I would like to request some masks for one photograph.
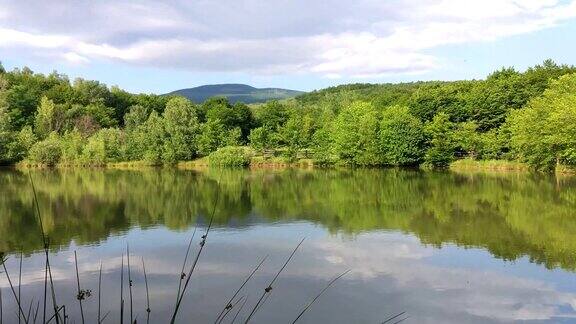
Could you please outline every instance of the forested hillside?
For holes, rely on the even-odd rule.
[[[180,95],[196,103],[201,103],[212,97],[219,96],[227,98],[231,103],[242,102],[247,104],[254,103],[261,103],[272,100],[280,100],[294,97],[303,93],[304,92],[278,88],[257,88],[243,84],[218,84],[216,85],[205,85],[197,87],[177,90],[170,93],[167,95]]]
[[[576,166],[576,67],[546,62],[521,72],[511,68],[500,69],[483,80],[447,82],[421,82],[397,84],[355,84],[335,87],[309,93],[285,102],[274,101],[252,107],[240,103],[232,104],[225,98],[212,98],[198,105],[182,97],[128,93],[116,87],[109,88],[100,82],[78,79],[71,82],[66,76],[55,73],[48,75],[36,74],[26,68],[0,72],[0,160],[4,165],[26,160],[30,164],[53,165],[100,165],[123,161],[143,161],[148,164],[168,164],[212,155],[211,162],[232,165],[245,165],[255,155],[261,155],[263,159],[280,159],[290,162],[307,157],[319,165],[340,164],[358,166],[410,166],[423,165],[436,168],[446,167],[456,159],[466,158],[480,160],[497,159],[524,162],[538,170],[553,170],[557,165]]]

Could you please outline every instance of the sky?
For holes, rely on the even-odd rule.
[[[383,83],[422,80],[449,80],[483,78],[495,69],[512,66],[521,70],[550,58],[559,63],[576,64],[576,0],[265,0],[200,0],[146,1],[105,0],[95,1],[61,0],[41,1],[19,0],[0,0],[0,60],[6,69],[27,66],[38,72],[49,73],[55,70],[72,78],[94,79],[135,92],[165,93],[173,90],[206,84],[225,83],[246,83],[258,87],[279,87],[307,91],[334,85],[359,82]]]

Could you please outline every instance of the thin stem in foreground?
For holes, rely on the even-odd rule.
[[[182,284],[182,283],[184,279],[186,276],[185,272],[185,268],[189,254],[190,249],[197,229],[197,227],[195,227],[192,235],[189,241],[186,252],[183,264],[182,263],[182,268],[180,272],[180,276],[178,289],[177,294],[177,301],[176,299],[177,303],[180,297]]]
[[[2,290],[0,286],[0,324],[3,324],[3,305],[2,294]]]
[[[247,295],[246,297],[238,310],[232,320],[230,324],[233,324],[244,307],[247,301],[248,297]]]
[[[17,304],[20,313],[19,313],[23,318],[25,323],[28,323],[28,320],[26,318],[19,299],[16,292],[11,280],[5,264],[5,260],[0,260],[0,262],[1,262],[10,287]]]
[[[279,276],[283,271],[291,260],[300,246],[304,242],[305,238],[303,238],[295,248],[289,256],[286,261],[266,288],[265,288],[263,293],[260,298],[256,304],[253,308],[246,320],[245,323],[246,324],[248,323],[259,308],[260,305],[265,296],[271,292],[273,288],[273,285]]]
[[[338,280],[351,271],[352,270],[348,270],[333,279],[315,296],[306,306],[299,314],[296,318],[292,323],[293,324],[297,322],[302,316],[316,301],[316,300]]]
[[[122,254],[121,269],[121,276],[120,295],[120,322],[121,324],[123,323],[124,315],[124,299],[123,295],[124,279],[124,254]]]
[[[33,323],[35,324],[37,320],[38,314],[40,307],[40,300],[38,300],[37,303],[37,305],[33,320]]]
[[[382,324],[388,323],[397,318],[405,314],[406,312],[404,311],[400,313],[390,317],[381,323]]]
[[[77,253],[78,252],[74,251],[75,266],[77,283],[77,299],[79,303],[81,317],[82,323],[83,324],[85,323],[84,313],[83,308],[83,304],[82,302],[84,298],[83,290],[82,292],[81,288],[80,283],[78,266]]]
[[[44,285],[44,289],[43,308],[43,314],[42,323],[46,323],[46,319],[47,301],[47,293],[48,273],[48,263],[45,262],[45,268]]]
[[[184,296],[192,275],[195,269],[204,248],[211,228],[213,223],[214,217],[220,196],[220,192],[219,188],[218,188],[216,197],[212,212],[208,226],[204,234],[200,243],[200,247],[197,253],[194,261],[191,267],[187,278],[181,293],[176,304],[170,323],[174,324]],[[220,173],[218,184],[222,176],[222,170]]]
[[[133,303],[132,284],[131,274],[130,259],[130,255],[129,246],[127,243],[127,267],[128,275],[129,291],[130,311],[130,324],[134,324],[133,311]]]
[[[19,265],[19,269],[18,288],[18,299],[21,300],[22,300],[21,293],[21,287],[22,273],[22,269],[23,255],[22,250],[20,254]],[[22,314],[18,313],[18,323],[20,324],[21,322],[21,315]]]
[[[221,323],[234,308],[238,304],[247,296],[241,296],[237,301],[232,304],[230,308],[228,308],[224,314],[221,317],[218,323]]]
[[[101,322],[101,295],[102,291],[101,287],[102,279],[102,262],[100,262],[99,274],[98,287],[98,297],[97,316],[97,323],[100,324]]]
[[[151,311],[150,306],[149,291],[147,275],[144,259],[142,256],[142,264],[145,282],[146,293],[147,309],[146,307],[147,319],[147,324],[149,324],[150,320],[150,315]]]
[[[215,321],[215,324],[221,321],[220,319],[227,310],[231,309],[232,305],[232,302],[248,282],[259,269],[268,257],[268,255],[267,254],[253,270],[238,289],[237,289],[233,295],[225,305]]]
[[[48,275],[50,280],[50,285],[53,304],[54,312],[56,319],[56,323],[59,324],[60,320],[59,309],[57,303],[56,297],[49,259],[49,240],[45,232],[41,215],[39,204],[35,187],[30,170],[29,173],[29,178],[31,183],[35,205],[40,227],[43,244],[46,260],[46,266],[48,271]]]
[[[29,319],[30,319],[31,315],[32,308],[34,299],[33,297],[32,300],[30,302],[26,318]]]

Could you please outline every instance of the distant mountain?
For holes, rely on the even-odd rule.
[[[259,103],[271,100],[277,100],[291,98],[304,93],[300,91],[276,88],[257,88],[243,84],[219,84],[217,85],[206,85],[197,87],[177,90],[167,94],[170,95],[180,95],[187,98],[196,103],[200,103],[211,97],[218,96],[226,97],[233,103],[237,102],[250,103]]]

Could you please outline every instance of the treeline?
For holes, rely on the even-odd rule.
[[[483,80],[447,82],[423,82],[379,85],[357,84],[335,87],[309,93],[292,100],[257,105],[231,104],[224,98],[212,98],[201,104],[192,103],[184,98],[142,94],[130,94],[116,87],[109,88],[99,82],[78,79],[71,83],[67,77],[56,73],[48,75],[36,74],[26,68],[9,72],[0,69],[0,160],[4,163],[28,162],[49,165],[101,165],[112,162],[129,161],[144,161],[150,164],[167,164],[212,155],[210,162],[233,165],[246,165],[254,155],[291,162],[301,159],[310,159],[316,164],[340,164],[360,166],[413,166],[446,167],[456,159],[467,158],[481,160],[499,159],[525,162],[536,169],[551,170],[560,165],[570,167],[576,165],[576,68],[548,61],[521,72],[508,68],[496,71]]]

